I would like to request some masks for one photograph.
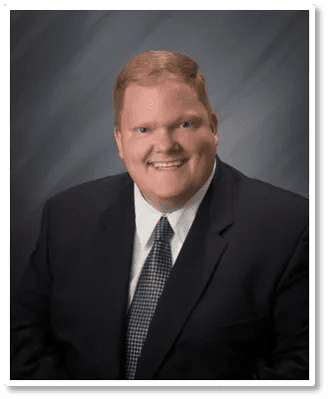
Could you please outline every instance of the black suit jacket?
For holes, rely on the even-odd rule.
[[[168,280],[152,321],[136,372],[137,379],[308,379],[308,201],[300,196],[247,177],[217,159],[217,168],[214,178],[202,203]],[[48,200],[43,216],[40,238],[29,265],[21,280],[12,308],[12,346],[11,379],[121,379],[124,365],[124,334],[135,228],[133,193],[133,183],[127,173],[94,181],[73,188]]]

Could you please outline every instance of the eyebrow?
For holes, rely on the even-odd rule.
[[[193,120],[198,120],[198,121],[203,119],[202,115],[196,112],[186,112],[178,117],[173,121],[169,122],[169,126],[173,126],[184,121]],[[154,128],[152,127],[156,126],[156,122],[142,122],[137,125],[136,125],[131,129],[136,129],[142,127],[147,127]]]
[[[176,119],[173,123],[174,124],[181,121],[193,119],[203,119],[201,115],[195,112],[189,112],[191,113],[187,113],[183,114]]]

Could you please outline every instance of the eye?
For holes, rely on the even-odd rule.
[[[148,128],[140,127],[136,129],[138,130],[137,131],[140,133],[146,133],[147,129]]]
[[[180,126],[184,128],[187,128],[192,126],[192,124],[186,121],[182,122]]]

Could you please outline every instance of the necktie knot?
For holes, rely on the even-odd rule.
[[[169,243],[174,233],[174,232],[167,218],[168,217],[162,216],[156,226],[155,230],[155,234],[154,241],[160,241],[164,242]]]

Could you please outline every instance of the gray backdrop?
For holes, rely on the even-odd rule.
[[[217,152],[222,160],[234,166],[246,174],[301,194],[308,197],[308,110],[309,34],[308,11],[11,11],[11,253],[12,289],[16,285],[37,239],[42,208],[48,197],[71,186],[89,180],[122,172],[125,168],[118,156],[113,134],[112,91],[118,69],[133,56],[145,50],[161,49],[181,52],[196,60],[206,78],[210,101],[219,118],[219,142]]]

